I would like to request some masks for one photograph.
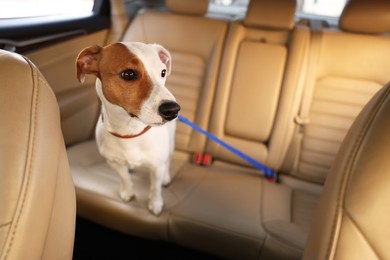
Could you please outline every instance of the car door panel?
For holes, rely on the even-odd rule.
[[[76,78],[75,61],[78,54],[85,47],[96,44],[100,45],[104,45],[108,34],[108,30],[103,30],[92,34],[79,37],[48,47],[31,52],[25,55],[38,67],[53,89],[59,103],[61,116],[61,123],[66,146],[92,136],[94,127],[99,109],[99,101],[95,92],[94,85],[94,77],[88,77],[83,84],[79,83]]]
[[[103,0],[95,0],[92,12],[87,14],[41,16],[10,19],[2,19],[0,26],[0,48],[20,53],[30,59],[38,68],[51,86],[59,104],[63,135],[67,146],[93,136],[95,123],[99,112],[100,104],[94,88],[94,77],[87,77],[84,84],[79,83],[76,76],[75,61],[78,54],[83,48],[92,45],[105,45],[109,38],[111,22],[110,16],[111,12],[109,1]]]

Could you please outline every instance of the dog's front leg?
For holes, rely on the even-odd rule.
[[[134,196],[133,184],[131,180],[131,177],[128,171],[128,167],[125,165],[118,163],[114,161],[108,161],[108,164],[117,172],[120,177],[121,181],[120,189],[119,193],[122,200],[125,201],[130,201]]]
[[[170,170],[170,160],[168,160],[165,164],[165,169],[163,170],[164,172],[163,174],[162,185],[165,187],[169,185],[171,181]]]
[[[148,207],[155,215],[159,215],[161,212],[164,204],[162,196],[162,184],[165,173],[165,165],[161,165],[154,168],[152,168],[150,173],[151,183],[149,197],[149,203]]]

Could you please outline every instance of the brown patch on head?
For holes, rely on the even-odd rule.
[[[115,43],[106,47],[102,53],[102,56],[99,65],[99,71],[98,76],[102,83],[102,90],[105,97],[110,103],[120,106],[126,110],[131,115],[138,116],[140,112],[142,104],[149,96],[152,90],[153,85],[140,59],[134,54],[124,45],[120,43]],[[122,73],[131,70],[135,72],[136,77],[130,80],[126,80],[122,77]]]

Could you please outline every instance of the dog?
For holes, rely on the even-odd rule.
[[[176,126],[176,119],[180,110],[180,106],[173,95],[165,86],[166,79],[171,71],[171,56],[168,50],[158,44],[148,44],[137,42],[118,42],[102,47],[96,45],[85,48],[79,54],[76,60],[77,79],[83,84],[86,74],[92,74],[96,76],[96,90],[102,104],[101,113],[95,129],[96,141],[100,154],[105,158],[109,166],[113,168],[120,176],[121,182],[119,193],[120,197],[123,201],[129,201],[135,196],[130,174],[133,169],[141,166],[145,166],[150,169],[150,187],[148,209],[156,215],[160,214],[163,208],[162,187],[168,185],[171,180],[169,171],[171,156],[173,152]]]

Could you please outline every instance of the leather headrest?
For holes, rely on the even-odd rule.
[[[208,8],[208,0],[166,0],[166,5],[169,11],[180,14],[193,15],[203,16],[207,12]]]
[[[339,23],[339,27],[343,30],[354,32],[363,33],[381,34],[382,33],[390,32],[390,0],[350,0],[346,5],[341,15]]]
[[[251,0],[248,6],[247,12],[244,21],[244,25],[251,27],[263,27],[275,29],[289,30],[294,27],[296,7],[296,0]]]

